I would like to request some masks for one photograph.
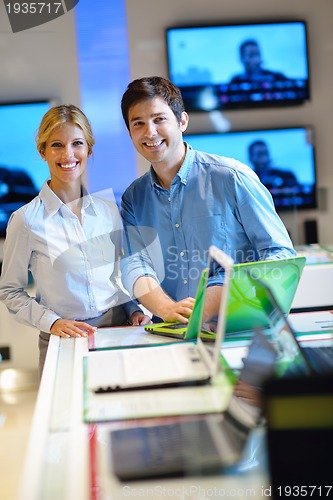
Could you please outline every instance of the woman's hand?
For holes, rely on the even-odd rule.
[[[58,336],[67,338],[72,337],[78,338],[81,337],[85,337],[94,333],[97,329],[97,327],[94,327],[84,322],[72,320],[62,319],[57,319],[53,324],[50,330],[51,334]]]
[[[138,311],[133,312],[130,318],[130,321],[133,326],[141,326],[152,323],[151,318],[147,315],[145,315],[142,311],[136,310]]]

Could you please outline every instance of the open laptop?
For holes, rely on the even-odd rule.
[[[196,340],[198,333],[198,325],[200,325],[204,302],[204,294],[206,287],[209,270],[207,267],[203,269],[199,282],[191,315],[189,319],[188,323],[161,323],[149,325],[145,325],[144,328],[147,332],[155,333],[159,333],[159,329],[162,328],[162,335],[164,331],[167,336],[172,336],[172,338],[188,340]],[[202,328],[200,337],[203,338],[206,333],[209,339],[211,338],[210,332]],[[168,334],[171,328],[172,335]]]
[[[226,411],[222,414],[191,418],[184,418],[178,421],[155,424],[142,425],[134,427],[112,430],[109,435],[109,453],[110,467],[119,480],[125,481],[166,477],[216,474],[234,466],[240,461],[244,452],[252,429],[257,425],[260,414],[258,409],[239,400],[236,396],[232,396]]]
[[[253,459],[252,446],[255,440],[249,432],[258,425],[262,412],[260,405],[255,406],[238,397],[233,393],[223,411],[217,414],[182,418],[170,421],[154,423],[150,421],[134,427],[110,430],[109,453],[110,468],[121,481],[167,477],[217,474],[228,471],[235,471],[234,467],[246,467],[248,448]],[[277,356],[276,351],[260,332],[256,332],[255,337],[249,348],[246,358],[248,362],[244,364],[239,378],[247,384],[257,388],[262,388],[263,384],[272,373],[272,367]]]
[[[261,280],[249,274],[249,280],[252,285],[252,295],[257,298],[268,321],[269,325],[268,329],[263,329],[263,333],[270,339],[271,344],[275,349],[277,354],[274,365],[274,374],[279,377],[290,376],[301,376],[305,375],[333,373],[333,341],[326,341],[321,345],[303,346],[298,340],[296,335],[288,321],[275,295],[270,288]]]
[[[267,318],[258,300],[251,292],[252,285],[248,277],[248,272],[252,276],[257,277],[270,286],[277,297],[284,314],[288,314],[306,261],[306,257],[295,257],[283,259],[251,262],[239,264],[234,264],[229,290],[227,307],[226,326],[226,333],[231,333],[252,330],[260,326],[268,326]],[[197,332],[190,319],[189,324],[163,322],[144,326],[145,330],[159,335],[190,340],[196,337]],[[213,340],[215,335],[206,323],[202,329],[200,335],[203,340]],[[194,317],[194,325],[198,318]]]
[[[198,320],[196,342],[176,343],[160,346],[154,346],[143,348],[108,350],[104,351],[93,351],[83,358],[85,382],[87,389],[96,393],[110,392],[120,390],[128,390],[136,388],[153,388],[192,384],[203,384],[208,382],[218,373],[220,364],[220,348],[225,330],[225,319],[228,290],[234,261],[216,247],[212,246],[209,250],[209,257],[206,270],[202,279],[207,285],[204,290],[201,309]],[[213,343],[203,343],[199,335],[203,316],[215,326],[216,335]],[[223,269],[225,275],[224,286],[208,286],[213,278]]]

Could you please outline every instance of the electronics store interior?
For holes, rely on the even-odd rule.
[[[124,497],[191,499],[333,497],[332,467],[333,431],[333,178],[331,145],[333,141],[333,2],[326,0],[204,0],[170,0],[163,2],[148,0],[68,0],[58,3],[9,2],[0,4],[0,132],[0,434],[1,500],[119,500]]]

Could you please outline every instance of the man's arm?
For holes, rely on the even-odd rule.
[[[145,307],[156,316],[160,317],[165,321],[178,321],[182,323],[187,323],[193,308],[194,298],[189,297],[177,302],[172,299],[165,293],[160,285],[151,276],[142,276],[135,282],[133,290],[136,297],[144,307]]]
[[[259,260],[276,259],[294,257],[296,254],[291,240],[283,223],[275,209],[272,197],[266,187],[260,182],[258,177],[253,173],[245,174],[239,170],[233,174],[236,203],[236,213],[244,228],[244,230],[254,249],[258,252]]]
[[[121,268],[121,277],[124,288],[128,291],[131,297],[137,297],[134,291],[134,285],[139,278],[150,276],[157,284],[164,280],[165,275],[163,254],[159,238],[156,230],[152,227],[141,225],[137,219],[134,208],[135,204],[131,196],[131,192],[126,191],[122,198],[122,217],[124,229],[123,246],[124,255],[122,256],[120,264]]]

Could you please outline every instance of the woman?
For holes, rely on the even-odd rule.
[[[39,343],[40,356],[39,363],[40,375],[43,368],[50,334],[66,338],[90,335],[100,326],[118,326],[128,324],[138,325],[147,323],[151,320],[117,285],[120,226],[119,213],[115,203],[87,193],[83,181],[88,159],[92,152],[94,140],[90,125],[84,113],[74,105],[62,105],[51,108],[43,117],[36,138],[37,148],[42,158],[47,162],[50,172],[50,179],[43,186],[37,197],[12,214],[7,227],[0,287],[0,298],[17,320],[40,330]],[[28,284],[28,270],[32,274],[36,287],[36,297],[30,296],[25,290]]]

